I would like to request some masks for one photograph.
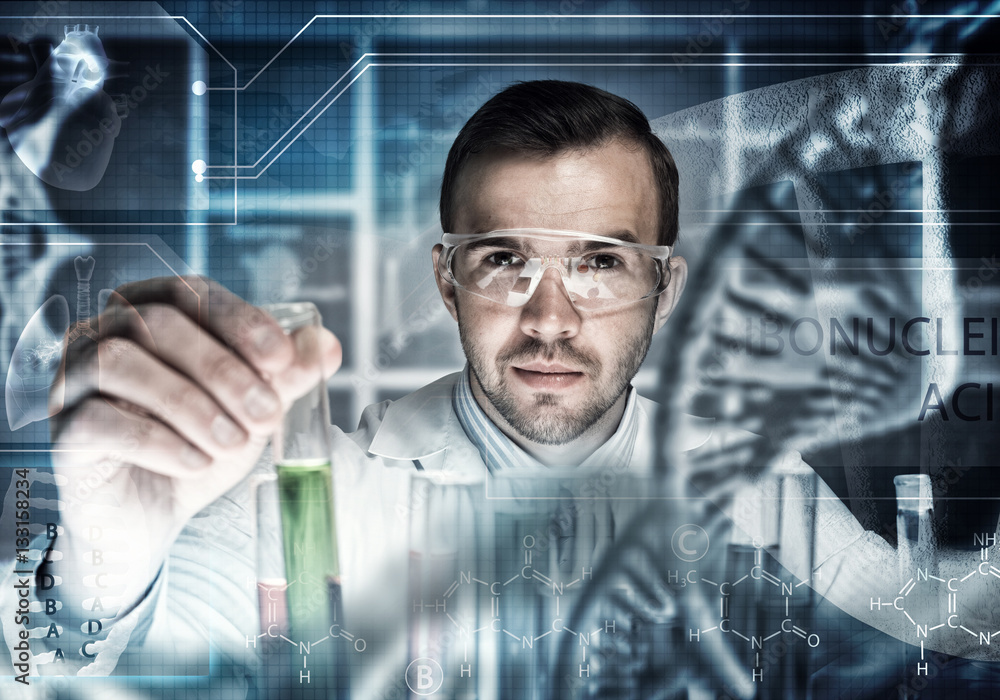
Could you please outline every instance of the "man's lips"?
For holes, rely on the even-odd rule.
[[[519,380],[531,388],[538,390],[554,390],[565,389],[575,385],[585,378],[584,373],[569,367],[557,363],[531,362],[512,366],[513,373]]]
[[[571,373],[579,373],[579,370],[556,363],[550,363],[539,361],[517,364],[515,368],[530,372],[545,373],[560,373],[564,374]]]

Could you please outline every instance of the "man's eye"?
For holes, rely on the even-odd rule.
[[[588,261],[588,265],[593,269],[610,269],[618,266],[622,264],[620,260],[613,255],[607,254],[598,254],[591,257]]]
[[[519,264],[522,262],[520,258],[515,253],[507,251],[499,251],[491,254],[486,258],[487,262],[499,267],[507,267]]]

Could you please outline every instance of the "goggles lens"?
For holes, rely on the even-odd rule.
[[[667,264],[672,251],[670,246],[647,246],[580,232],[537,229],[515,229],[468,235],[444,234],[442,241],[445,249],[439,259],[442,274],[454,284],[474,294],[511,307],[519,307],[526,304],[549,269],[558,273],[573,304],[579,308],[590,309],[607,308],[635,302],[662,293],[669,280]]]

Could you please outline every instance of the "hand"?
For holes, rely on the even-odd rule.
[[[98,328],[97,342],[81,336],[66,348],[60,379],[65,389],[64,407],[52,420],[55,464],[60,490],[63,529],[59,549],[79,558],[78,565],[95,566],[91,550],[119,545],[117,562],[106,556],[110,575],[119,575],[125,603],[142,595],[186,521],[241,481],[250,471],[289,404],[316,384],[322,370],[327,377],[340,366],[341,348],[334,335],[323,329],[320,336],[321,357],[305,355],[304,330],[289,338],[269,315],[237,297],[213,281],[191,277],[153,279],[120,287],[111,297],[106,310],[90,325]],[[104,532],[103,545],[90,544],[94,527]],[[114,536],[106,532],[121,524]]]

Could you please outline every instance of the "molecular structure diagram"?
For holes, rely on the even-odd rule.
[[[459,636],[465,640],[464,660],[459,669],[462,677],[472,678],[472,665],[468,660],[468,645],[472,637],[483,634],[505,635],[523,650],[530,650],[543,639],[552,635],[572,635],[581,649],[581,659],[577,671],[580,678],[589,677],[591,669],[588,650],[595,635],[616,634],[616,623],[614,619],[605,620],[603,626],[596,629],[578,631],[565,626],[561,610],[561,598],[593,577],[593,568],[582,567],[569,582],[555,575],[548,575],[536,569],[533,564],[537,539],[532,535],[525,535],[520,542],[523,555],[523,566],[515,573],[504,580],[488,581],[473,575],[472,571],[461,571],[440,596],[430,599],[414,599],[412,610],[414,614],[432,614],[446,616],[453,624]],[[547,630],[539,634],[526,634],[521,630],[507,628],[505,621],[504,589],[516,582],[534,586],[551,598],[553,617]],[[451,602],[464,591],[474,596],[487,592],[490,597],[490,619],[477,629],[472,629],[459,615],[455,615]],[[422,657],[413,661],[407,672],[407,681],[413,691],[419,694],[431,694],[441,686],[441,667],[432,658]],[[421,683],[420,687],[413,687],[411,680]]]
[[[752,679],[754,683],[764,681],[764,666],[761,662],[761,653],[766,643],[781,635],[794,635],[804,640],[811,649],[820,645],[820,636],[794,624],[792,607],[796,598],[806,598],[802,594],[795,596],[796,591],[809,583],[810,578],[795,583],[794,579],[787,582],[765,569],[763,563],[763,544],[760,538],[753,538],[753,563],[747,572],[733,582],[717,582],[698,576],[697,570],[692,569],[685,573],[676,570],[668,572],[668,584],[684,587],[688,585],[707,585],[719,590],[719,623],[706,629],[688,629],[688,643],[700,643],[702,636],[715,633],[730,634],[743,640],[754,653],[754,665],[752,669]],[[784,598],[783,605],[784,615],[774,630],[767,634],[746,634],[735,626],[730,608],[730,601],[737,593],[753,584],[761,585],[767,595],[774,594]],[[816,577],[821,577],[821,571],[817,570]]]
[[[486,625],[471,631],[471,635],[487,632],[501,633],[520,644],[521,649],[530,649],[543,638],[556,634],[575,635],[581,648],[581,660],[577,672],[581,678],[590,676],[587,652],[593,635],[616,633],[616,620],[605,620],[604,627],[591,631],[575,631],[565,626],[560,615],[560,598],[567,591],[593,577],[592,569],[584,568],[571,581],[563,582],[532,567],[532,556],[535,545],[534,538],[529,535],[522,542],[524,565],[521,570],[503,581],[490,582],[474,577],[471,572],[461,572],[440,597],[432,600],[413,600],[414,612],[432,612],[447,616],[461,630],[463,625],[450,614],[449,600],[464,587],[475,586],[487,589],[491,597],[491,618]],[[716,634],[730,634],[743,640],[756,655],[752,676],[754,682],[763,681],[765,665],[761,663],[761,652],[766,644],[780,635],[793,635],[804,640],[808,647],[815,648],[820,644],[820,636],[794,623],[794,609],[807,602],[807,594],[795,594],[811,579],[784,581],[763,567],[763,543],[755,537],[752,564],[742,576],[733,582],[717,582],[699,576],[696,569],[667,571],[667,584],[681,588],[691,585],[711,586],[719,592],[719,623],[706,629],[688,629],[688,642],[700,643],[703,635]],[[505,587],[519,580],[535,582],[553,598],[554,615],[550,628],[535,636],[519,635],[505,626],[501,610],[502,593]],[[763,595],[783,598],[783,617],[769,634],[750,634],[734,626],[730,606],[730,599],[753,585],[763,589]],[[423,669],[428,678],[436,677],[441,667],[434,665]],[[462,663],[461,675],[472,677],[471,663]],[[421,659],[417,661],[433,664],[431,659]],[[440,685],[428,686],[428,693]],[[693,526],[680,526],[679,531]],[[820,578],[821,570],[813,574]]]
[[[299,672],[299,684],[311,684],[311,673],[308,667],[308,660],[313,648],[334,639],[342,639],[349,643],[355,653],[364,653],[368,646],[364,638],[358,637],[341,626],[338,621],[339,594],[331,592],[332,623],[327,630],[327,634],[317,639],[309,641],[296,641],[287,636],[288,625],[286,590],[293,585],[307,585],[303,582],[294,580],[289,583],[263,580],[255,583],[258,593],[262,632],[255,636],[246,636],[245,647],[257,649],[258,641],[271,642],[283,641],[296,648],[302,660],[302,668]]]
[[[947,627],[954,630],[961,630],[978,639],[980,646],[988,646],[1000,631],[976,631],[959,622],[958,602],[961,585],[974,577],[1000,577],[1000,570],[989,562],[989,548],[996,545],[996,535],[992,533],[973,534],[973,543],[980,548],[980,563],[963,576],[940,577],[931,572],[931,567],[917,567],[914,576],[909,578],[893,600],[885,602],[880,598],[870,598],[870,610],[876,612],[884,610],[902,614],[912,626],[920,647],[920,658],[916,665],[916,676],[928,676],[929,666],[925,658],[925,641],[931,632]],[[946,590],[946,619],[932,626],[924,620],[928,610],[939,613],[940,609],[935,599],[943,585]]]

